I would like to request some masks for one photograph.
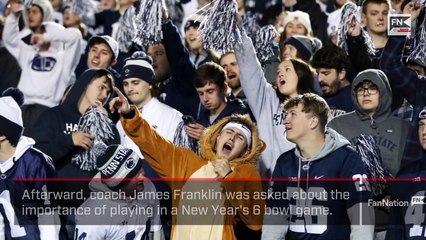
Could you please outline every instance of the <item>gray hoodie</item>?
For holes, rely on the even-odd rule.
[[[391,115],[392,91],[386,76],[381,70],[369,69],[359,73],[353,81],[352,86],[352,100],[354,101],[356,109],[352,112],[336,117],[329,122],[328,127],[333,128],[349,140],[352,144],[356,144],[360,135],[370,135],[375,139],[376,143],[379,147],[385,167],[395,176],[399,169],[407,135],[409,126],[408,122],[400,118],[395,117]],[[357,86],[365,80],[369,80],[378,87],[379,93],[379,104],[377,110],[371,117],[364,111],[363,111],[358,103],[355,88]]]

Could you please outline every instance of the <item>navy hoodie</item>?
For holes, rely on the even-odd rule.
[[[73,86],[63,104],[50,109],[42,113],[35,125],[32,135],[36,142],[36,147],[51,157],[57,170],[57,177],[70,179],[81,178],[87,178],[87,181],[72,181],[56,182],[53,187],[53,191],[68,192],[73,191],[80,192],[82,189],[86,196],[89,192],[88,184],[91,178],[95,175],[97,171],[86,171],[80,170],[79,166],[71,162],[72,156],[83,148],[74,146],[71,133],[77,131],[79,119],[82,115],[78,109],[78,103],[80,98],[84,93],[87,86],[91,81],[94,75],[100,71],[107,71],[104,69],[89,69],[82,74]],[[60,205],[77,206],[84,202],[84,199],[75,199],[65,202],[60,199],[56,199]],[[114,132],[114,139],[107,143],[107,145],[120,143],[119,135],[115,125],[111,123],[111,126]]]

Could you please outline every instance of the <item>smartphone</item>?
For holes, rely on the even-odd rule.
[[[196,122],[194,118],[190,115],[183,115],[182,118],[184,122],[184,125],[193,124],[197,123]]]

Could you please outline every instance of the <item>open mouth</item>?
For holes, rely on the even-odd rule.
[[[281,79],[280,78],[278,82],[280,86],[281,84],[281,86],[284,85],[285,85],[286,81],[287,80]]]
[[[234,79],[237,75],[234,73],[230,72],[227,76],[229,80],[230,80]]]
[[[230,143],[225,143],[223,147],[223,152],[228,153],[230,153],[232,151],[233,147]]]
[[[99,65],[99,61],[97,60],[92,60],[91,62],[93,65],[98,66]]]

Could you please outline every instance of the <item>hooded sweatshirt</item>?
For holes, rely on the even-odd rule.
[[[66,88],[70,83],[72,74],[80,59],[81,45],[81,34],[79,30],[74,28],[70,28],[66,29],[62,26],[53,22],[51,3],[47,0],[34,0],[31,5],[37,5],[41,7],[43,12],[43,24],[46,30],[43,34],[44,41],[50,43],[49,50],[41,52],[34,46],[25,43],[19,36],[18,19],[14,14],[10,14],[7,18],[3,34],[3,40],[6,48],[17,60],[22,71],[18,85],[18,88],[24,93],[26,105],[33,104],[38,104],[49,107],[53,107],[59,104],[61,98]],[[27,19],[27,11],[24,9],[24,19]]]
[[[399,169],[409,127],[409,123],[403,119],[395,117],[391,115],[392,93],[387,77],[382,71],[374,69],[370,69],[359,73],[352,83],[352,99],[356,106],[356,110],[352,112],[334,118],[329,122],[328,127],[332,128],[344,136],[354,145],[357,143],[360,134],[372,136],[379,148],[385,167],[395,176]],[[357,94],[355,90],[357,86],[366,80],[370,81],[379,88],[379,104],[374,114],[370,117],[366,112],[362,110],[357,100]]]
[[[51,227],[46,225],[55,223],[48,216],[40,217],[30,212],[32,208],[41,209],[44,207],[51,207],[50,202],[36,195],[32,195],[33,193],[40,194],[46,191],[46,186],[47,182],[40,179],[51,178],[56,174],[50,157],[49,157],[33,147],[35,143],[33,139],[25,137],[21,137],[17,145],[16,150],[13,156],[0,164],[0,178],[2,179],[0,185],[0,216],[5,225],[4,239],[10,240],[15,239],[30,240],[53,239],[58,239],[58,235]],[[16,179],[38,179],[29,181],[16,181]]]
[[[178,147],[160,136],[141,116],[137,108],[133,105],[132,112],[125,116],[121,116],[121,122],[125,131],[139,147],[142,153],[153,168],[161,177],[166,178],[172,189],[173,208],[178,212],[173,216],[172,239],[179,240],[225,239],[230,240],[237,239],[234,227],[235,222],[243,222],[249,230],[260,231],[263,219],[264,202],[261,198],[254,199],[253,194],[262,192],[262,188],[259,174],[256,169],[255,165],[259,155],[264,146],[262,142],[258,137],[258,131],[248,115],[235,115],[224,118],[206,130],[199,142],[201,153],[201,158],[189,149]],[[217,157],[214,151],[216,140],[221,130],[225,124],[236,119],[241,120],[250,128],[252,135],[252,146],[251,151],[248,155],[234,159],[230,163],[232,170],[222,181],[217,181],[219,177],[214,171],[212,162],[216,161]],[[185,198],[186,194],[201,193],[206,190],[217,194],[201,201],[193,201],[189,198]],[[206,207],[208,213],[186,214],[181,214],[191,205]],[[230,208],[238,211],[226,214],[213,211],[215,207]],[[249,198],[237,197],[224,197],[225,193],[234,194],[239,192],[248,194]],[[231,181],[239,178],[250,179],[250,181]],[[204,179],[204,181],[189,181],[190,178]],[[247,207],[248,211],[244,212],[243,207]],[[258,212],[254,213],[256,208]]]
[[[40,116],[35,124],[32,135],[36,142],[36,147],[51,156],[57,169],[57,178],[86,178],[91,179],[96,173],[96,171],[81,171],[79,166],[71,162],[72,157],[83,148],[74,146],[72,137],[72,133],[78,130],[78,123],[82,115],[78,109],[78,104],[80,99],[85,93],[86,88],[91,82],[94,75],[100,71],[107,71],[104,69],[89,69],[80,76],[69,92],[66,99],[63,104],[47,110]],[[61,192],[74,191],[78,192],[83,189],[84,193],[88,193],[88,181],[83,182],[69,181],[66,184],[58,182],[56,190]],[[111,122],[111,127],[114,133],[114,139],[106,143],[107,145],[120,143],[119,135],[115,125]],[[68,202],[73,206],[79,206],[85,199],[75,199]]]
[[[277,197],[269,199],[268,208],[273,209],[284,209],[290,211],[286,213],[266,215],[261,239],[304,239],[321,240],[336,239],[337,235],[339,240],[352,239],[366,240],[373,239],[374,223],[374,211],[365,204],[372,196],[368,182],[356,180],[360,178],[366,178],[366,172],[359,156],[351,147],[347,140],[332,129],[327,128],[325,135],[325,143],[317,153],[310,158],[302,157],[299,150],[295,148],[282,154],[277,161],[273,176],[273,193],[286,193],[288,197]],[[362,210],[362,221],[364,225],[360,225],[359,216]],[[346,197],[338,196],[337,192],[348,194]],[[342,180],[322,181],[318,179],[340,179]],[[297,213],[298,209],[305,209],[304,214]],[[323,209],[316,215],[313,209]],[[312,194],[313,197],[303,197],[303,194]],[[310,209],[311,214],[305,212]],[[328,208],[328,213],[323,211]]]
[[[76,239],[80,239],[80,237],[87,239],[112,240],[135,239],[148,240],[150,231],[156,234],[161,230],[160,217],[159,199],[155,197],[156,191],[152,182],[147,179],[143,179],[144,190],[133,197],[125,196],[124,191],[113,191],[101,181],[101,176],[99,172],[88,185],[93,193],[90,198],[85,201],[80,208],[90,209],[91,214],[85,215],[76,215]],[[99,214],[95,214],[96,210],[101,207],[106,209]]]

